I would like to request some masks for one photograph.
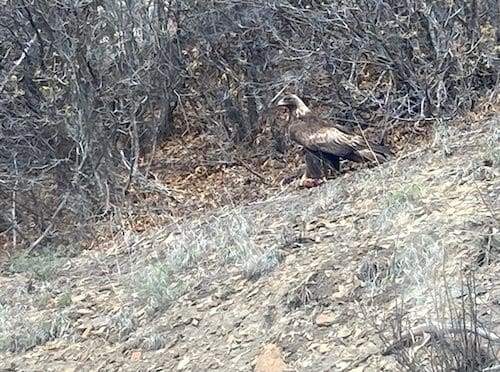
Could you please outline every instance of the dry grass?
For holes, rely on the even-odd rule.
[[[9,266],[9,271],[13,273],[24,273],[28,272],[34,275],[37,279],[47,281],[55,278],[57,274],[58,269],[63,266],[67,259],[63,257],[56,256],[53,252],[47,251],[41,252],[38,255],[34,256],[21,252],[10,259]]]
[[[30,319],[27,312],[20,312],[20,307],[0,306],[0,351],[22,352],[31,349],[36,346],[43,345],[47,342],[55,339],[61,337],[66,334],[71,325],[71,319],[59,312],[52,313],[50,314],[46,313],[34,319]]]
[[[344,291],[340,304],[354,306],[345,313],[354,314],[361,304],[374,318],[361,326],[362,320],[340,312],[338,322],[354,329],[378,327],[392,341],[391,327],[398,318],[400,331],[428,321],[489,325],[499,317],[484,318],[484,310],[493,305],[491,297],[475,295],[463,306],[463,268],[474,268],[478,280],[471,290],[495,295],[496,275],[500,262],[497,243],[500,239],[498,221],[500,130],[496,119],[462,132],[441,127],[433,148],[420,150],[377,167],[343,175],[318,189],[295,191],[286,188],[271,199],[251,205],[227,208],[198,219],[185,219],[146,233],[125,232],[122,238],[98,250],[84,252],[78,257],[64,258],[47,255],[14,257],[5,267],[13,277],[3,280],[0,308],[0,349],[20,353],[47,342],[65,341],[63,348],[72,348],[90,338],[104,345],[151,353],[160,349],[203,359],[207,355],[196,343],[211,342],[214,353],[227,339],[217,338],[222,324],[187,322],[189,312],[237,317],[231,324],[242,324],[241,313],[250,319],[246,334],[256,335],[257,341],[248,341],[248,348],[257,348],[262,340],[311,327],[310,314],[330,306],[335,311],[340,305],[323,304],[336,291]],[[424,347],[421,351],[403,347],[399,366],[416,355],[423,370],[447,356],[459,357],[450,345],[458,343],[446,337],[437,344],[449,346],[439,358]],[[281,299],[299,288],[304,299],[294,307],[285,307],[280,316],[287,319],[276,328],[260,327],[261,318],[272,319],[269,309],[282,307]],[[327,358],[308,349],[308,340],[295,348],[295,368],[307,371],[307,358]],[[325,282],[325,297],[314,291]],[[190,330],[190,339],[183,333],[180,342],[173,335]],[[341,370],[330,361],[325,369]],[[467,349],[469,354],[479,355],[477,349]],[[222,356],[231,352],[221,346]],[[366,368],[376,370],[380,365],[374,364]],[[161,363],[156,356],[149,363]],[[372,339],[379,338],[372,328]],[[336,338],[328,341],[334,346]]]
[[[165,309],[170,303],[174,301],[180,296],[185,293],[187,289],[184,283],[175,280],[173,270],[179,270],[183,266],[175,266],[175,263],[169,262],[164,263],[159,262],[148,265],[138,274],[138,280],[136,285],[139,289],[139,293],[142,299],[149,303],[153,309]]]

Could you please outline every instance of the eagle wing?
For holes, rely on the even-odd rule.
[[[390,150],[384,146],[368,143],[359,135],[347,133],[334,126],[330,126],[322,125],[319,120],[300,120],[290,127],[290,134],[291,138],[312,152],[321,152],[335,155],[336,156],[359,162],[364,160],[373,161],[374,157],[380,161],[384,160],[385,156],[390,154]]]
[[[358,149],[362,145],[359,141],[358,136],[349,135],[334,127],[321,127],[314,133],[308,136],[309,144],[315,150],[334,154],[340,157],[346,157],[350,154]]]

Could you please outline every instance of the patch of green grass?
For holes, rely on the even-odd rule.
[[[52,293],[48,292],[44,292],[42,293],[36,297],[35,301],[36,305],[40,308],[46,308],[52,298]]]
[[[42,345],[63,335],[69,327],[70,323],[69,319],[60,314],[52,315],[49,317],[42,317],[42,319],[32,320],[27,319],[14,308],[0,305],[0,351],[21,352],[28,350],[38,345]]]
[[[64,293],[58,298],[57,302],[57,306],[60,308],[66,307],[70,305],[71,305],[72,302],[70,293]]]
[[[148,301],[151,306],[155,309],[164,309],[187,291],[187,285],[174,279],[174,275],[175,270],[167,263],[161,262],[157,262],[145,267],[142,275],[140,275],[139,294]]]
[[[483,150],[489,159],[483,159],[490,162],[493,167],[498,167],[500,164],[500,130],[496,128],[489,138],[485,145],[483,146]]]
[[[414,183],[409,186],[401,190],[395,191],[389,191],[385,197],[385,200],[388,206],[391,206],[395,204],[399,205],[418,200],[423,196],[423,187],[419,184]]]
[[[165,347],[167,343],[167,340],[165,336],[159,333],[153,333],[141,339],[141,348],[146,351],[152,351],[161,349]]]
[[[66,258],[56,256],[49,252],[43,252],[38,255],[31,256],[23,252],[11,258],[9,262],[9,270],[13,273],[21,273],[30,272],[34,274],[38,279],[47,281],[55,278],[58,270],[66,262]]]
[[[130,334],[136,331],[138,326],[138,321],[136,316],[132,309],[126,307],[121,309],[118,313],[113,316],[110,322],[110,328],[112,331],[109,338],[108,336],[108,341],[112,342],[116,342],[121,341],[128,339]]]

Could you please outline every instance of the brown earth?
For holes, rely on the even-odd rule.
[[[298,190],[293,185],[268,187],[251,202],[220,201],[209,214],[204,208],[199,214],[177,220],[172,212],[162,226],[160,218],[139,228],[124,231],[113,239],[71,257],[56,257],[23,265],[25,257],[12,258],[2,267],[0,286],[0,367],[6,370],[67,371],[162,371],[253,371],[403,371],[396,352],[383,353],[395,339],[392,326],[399,313],[404,329],[433,320],[445,323],[472,296],[477,304],[478,322],[489,332],[500,334],[500,200],[500,115],[494,114],[463,126],[439,127],[428,146],[405,153],[379,167],[347,173],[313,190]],[[429,365],[428,345],[419,345],[420,339],[401,347],[414,355],[420,366]],[[474,273],[474,294],[463,284]],[[490,350],[500,360],[499,343],[493,343]],[[184,193],[189,200],[191,193],[179,189],[173,199]],[[240,167],[252,179],[257,176]],[[35,263],[44,269],[34,270]]]

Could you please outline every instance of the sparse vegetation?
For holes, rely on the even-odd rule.
[[[399,191],[394,191],[388,192],[387,197],[386,195],[388,205],[391,206],[394,204],[398,204],[399,205],[404,204],[408,202],[414,202],[424,195],[423,194],[422,186],[418,184],[412,184]]]
[[[66,262],[66,258],[55,256],[51,251],[46,251],[35,256],[22,252],[11,258],[9,264],[9,271],[16,273],[25,273],[29,272],[34,274],[37,279],[42,280],[52,280],[57,274],[58,269]]]
[[[493,356],[498,352],[497,344],[486,345],[482,337],[476,345],[471,332],[452,332],[443,337],[436,336],[425,344],[405,343],[390,356],[382,356],[384,348],[376,346],[380,328],[385,331],[386,345],[397,343],[405,331],[430,321],[469,329],[476,326],[494,333],[495,315],[491,312],[498,287],[497,269],[500,259],[496,241],[500,241],[493,202],[498,194],[496,177],[477,177],[481,171],[482,161],[491,151],[485,144],[496,130],[496,121],[478,124],[468,132],[446,139],[454,151],[447,158],[433,149],[420,151],[417,159],[404,159],[339,177],[317,190],[292,192],[255,205],[226,208],[202,217],[180,220],[152,231],[129,233],[106,248],[73,257],[65,270],[52,269],[60,278],[42,273],[34,276],[50,279],[33,282],[29,267],[55,263],[45,258],[21,265],[14,258],[4,266],[16,279],[3,285],[1,336],[3,350],[11,350],[19,359],[50,340],[69,341],[50,345],[70,353],[80,349],[80,343],[90,339],[106,350],[123,350],[124,355],[140,359],[137,365],[152,367],[160,364],[175,369],[179,362],[171,355],[184,355],[183,363],[206,367],[215,362],[207,356],[212,354],[232,366],[249,365],[267,337],[297,340],[283,346],[294,350],[295,359],[287,356],[285,361],[298,370],[310,370],[311,359],[320,370],[351,370],[361,365],[369,370],[432,367],[436,369],[468,365],[494,366]],[[471,304],[467,281],[462,287],[460,276],[466,264],[481,281],[470,286],[476,294]],[[332,326],[318,328],[312,320],[318,312],[330,312]],[[332,360],[331,355],[319,350],[319,342],[345,358]],[[359,313],[360,304],[370,314],[369,322],[351,315]],[[387,331],[398,322],[401,334]],[[49,314],[59,314],[50,328]],[[41,307],[37,299],[49,293]],[[240,352],[242,346],[251,353]]]
[[[119,5],[112,1],[69,4],[42,0],[23,4],[7,1],[0,14],[1,57],[0,94],[2,125],[2,168],[0,232],[8,235],[14,245],[25,244],[31,249],[56,241],[73,241],[84,247],[93,238],[97,222],[109,217],[112,231],[124,224],[123,215],[134,216],[134,224],[151,217],[156,209],[169,209],[177,194],[157,180],[153,159],[167,138],[172,148],[175,136],[201,138],[205,153],[214,150],[213,158],[192,162],[190,168],[209,173],[211,168],[242,166],[260,181],[268,182],[271,175],[258,168],[270,158],[279,159],[288,148],[275,121],[262,118],[273,96],[286,88],[305,97],[347,127],[365,131],[371,137],[375,129],[390,144],[404,144],[409,137],[426,132],[433,123],[443,129],[459,112],[475,107],[483,96],[494,102],[498,82],[497,44],[497,9],[494,2],[438,1],[419,0],[414,3],[399,3],[391,0],[333,1],[237,2],[230,0],[219,0],[211,4],[194,0],[179,2],[129,2]],[[184,142],[174,158],[185,158],[190,153]],[[166,172],[178,169],[178,164],[168,164]],[[233,195],[221,198],[229,205]]]
[[[58,297],[57,302],[58,307],[62,308],[65,307],[69,306],[72,303],[71,298],[71,294],[69,293],[63,293]]]
[[[166,338],[164,335],[157,333],[152,333],[142,339],[141,348],[146,351],[152,351],[161,349],[165,347],[166,345]]]
[[[486,371],[490,367],[499,367],[500,361],[497,352],[500,347],[500,337],[486,328],[480,320],[478,309],[480,305],[473,273],[469,271],[461,283],[460,292],[455,294],[454,287],[449,287],[445,276],[440,286],[435,286],[431,294],[434,305],[434,312],[432,316],[439,319],[420,319],[421,324],[413,327],[406,317],[410,312],[401,301],[392,319],[392,334],[388,339],[381,329],[380,335],[386,347],[384,355],[393,354],[405,369],[415,371],[431,370],[436,371]]]
[[[0,351],[22,352],[26,351],[60,337],[66,333],[71,323],[70,319],[59,313],[54,313],[49,316],[47,314],[36,319],[31,320],[24,317],[25,314],[20,314],[18,309],[6,306],[0,307]]]
[[[35,300],[35,302],[38,308],[44,308],[49,304],[53,297],[52,293],[51,293],[47,291],[40,294]]]
[[[115,315],[110,319],[109,325],[112,332],[109,338],[110,342],[117,342],[127,340],[130,334],[136,331],[138,327],[138,320],[132,309],[128,307],[124,307]]]
[[[143,272],[139,276],[139,293],[145,300],[149,302],[152,308],[162,310],[169,306],[173,301],[186,292],[186,284],[174,277],[174,271],[169,263],[156,262],[145,267]]]
[[[485,164],[496,168],[500,167],[500,129],[496,128],[493,132],[491,137],[487,139],[486,146],[485,150],[486,150],[487,159],[485,159]]]
[[[219,217],[215,217],[201,223],[195,227],[185,227],[180,225],[171,233],[165,235],[163,231],[159,234],[155,242],[158,255],[162,257],[160,261],[149,264],[137,274],[140,297],[147,299],[153,308],[163,309],[180,296],[185,293],[191,283],[183,283],[179,274],[194,267],[204,266],[201,262],[205,257],[210,256],[216,257],[221,266],[236,266],[245,277],[255,279],[271,271],[281,262],[283,255],[276,243],[264,249],[258,243],[261,226],[241,215],[241,211],[236,210]],[[280,239],[276,238],[277,244]]]
[[[245,276],[249,278],[256,279],[270,272],[276,268],[284,258],[283,252],[282,252],[275,246],[261,252],[257,250],[249,254],[244,257],[242,270]]]
[[[288,369],[300,371],[487,371],[500,365],[499,323],[500,273],[500,139],[498,46],[500,37],[498,5],[494,1],[290,0],[281,1],[189,0],[49,2],[5,0],[0,11],[0,289],[0,369],[81,370],[241,370],[251,368],[264,343],[273,342]],[[367,139],[390,146],[396,154],[390,161],[376,166],[343,162],[340,173],[317,189],[299,190],[293,182],[299,178],[301,149],[289,144],[281,111],[269,110],[272,98],[287,91],[300,94],[315,111]]]

